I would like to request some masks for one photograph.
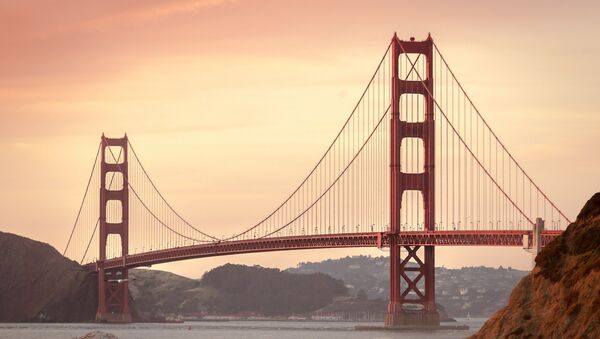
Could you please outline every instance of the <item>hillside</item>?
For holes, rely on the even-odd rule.
[[[97,277],[89,273],[76,263],[64,257],[48,244],[36,241],[9,233],[0,232],[0,321],[5,322],[38,321],[64,322],[69,321],[89,321],[95,318],[97,299]]]
[[[500,308],[506,305],[511,290],[527,272],[508,268],[466,267],[459,269],[449,269],[441,267],[436,267],[436,302],[444,306],[450,317],[465,317],[469,315],[473,317],[488,317]],[[360,290],[364,290],[369,298],[387,300],[389,296],[389,259],[385,257],[356,256],[339,259],[310,263],[301,263],[295,268],[288,269],[289,272],[300,273],[310,273],[321,272],[344,281],[351,295],[356,295]]]
[[[270,268],[265,268],[258,266],[248,266],[227,264],[205,273],[201,281],[203,285],[214,288],[220,292],[220,298],[212,300],[208,305],[210,311],[221,313],[255,312],[265,315],[275,315],[298,314],[312,311],[322,307],[332,302],[335,296],[345,295],[347,291],[342,281],[334,279],[324,274],[318,273],[307,275],[295,274]]]
[[[360,290],[364,290],[369,299],[380,299],[384,306],[388,295],[388,261],[386,257],[374,258],[362,256],[312,263],[304,263],[295,268],[283,271],[255,266],[227,265],[208,271],[200,281],[161,271],[138,269],[130,271],[130,294],[135,303],[133,309],[136,320],[161,320],[164,314],[258,314],[270,316],[285,316],[295,314],[303,314],[327,307],[338,296],[356,296]],[[63,257],[49,245],[11,234],[0,232],[0,317],[0,321],[90,321],[94,319],[96,308],[96,276],[83,270],[78,264]],[[465,316],[468,312],[472,316],[486,316],[505,305],[510,290],[526,272],[510,269],[473,267],[457,270],[436,268],[436,298],[452,317]]]
[[[508,305],[490,318],[473,338],[541,337],[546,338],[600,338],[600,193],[596,193],[585,205],[579,214],[575,222],[570,225],[564,233],[545,247],[536,258],[536,266],[532,273],[523,278],[511,294]]]
[[[163,321],[166,314],[235,314],[288,315],[313,311],[331,303],[334,297],[346,295],[347,291],[343,283],[324,274],[295,274],[274,269],[229,264],[214,269],[206,273],[201,281],[187,278],[163,271],[138,269],[130,271],[130,293],[133,316],[136,321]],[[0,232],[0,322],[46,321],[53,322],[85,322],[94,320],[97,306],[97,275],[86,271],[79,264],[64,257],[50,245],[8,233]]]
[[[151,319],[159,319],[161,314],[190,314],[197,313],[207,310],[203,306],[206,301],[218,296],[218,291],[209,287],[203,287],[200,281],[181,276],[168,272],[156,270],[134,269],[129,271],[129,285],[130,293],[135,302],[137,310],[146,318]]]
[[[271,316],[278,316],[298,314],[314,311],[331,303],[336,296],[346,295],[347,291],[343,283],[324,274],[295,274],[274,269],[257,266],[248,266],[228,264],[206,272],[200,281],[179,276],[171,273],[153,270],[131,270],[130,275],[130,289],[138,310],[148,315],[150,319],[159,314],[197,314],[201,313],[216,314],[257,314]]]

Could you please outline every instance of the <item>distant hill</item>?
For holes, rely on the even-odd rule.
[[[163,321],[166,314],[197,314],[201,313],[220,314],[257,314],[271,316],[281,316],[311,312],[330,304],[335,297],[348,295],[343,282],[321,273],[309,274],[298,274],[257,266],[252,267],[228,264],[214,269],[206,273],[201,280],[194,280],[163,271],[136,269],[130,271],[129,284],[134,320],[139,321]],[[85,322],[94,320],[97,306],[97,274],[87,271],[77,263],[64,257],[50,245],[8,233],[0,232],[0,322],[44,321],[57,322]]]
[[[297,274],[270,268],[265,268],[258,266],[248,266],[227,264],[205,273],[201,280],[201,284],[215,289],[220,292],[220,297],[209,304],[210,309],[219,313],[257,312],[266,315],[274,315],[297,314],[308,312],[318,309],[332,302],[334,297],[348,294],[343,282],[322,273],[315,273],[307,275]]]
[[[436,302],[444,306],[449,316],[454,317],[465,317],[469,315],[473,317],[487,317],[506,304],[511,290],[528,272],[507,268],[467,267],[460,269],[449,269],[437,267],[436,272]],[[353,256],[340,259],[315,262],[301,263],[297,267],[288,269],[287,272],[300,273],[312,273],[321,272],[344,281],[351,295],[356,295],[360,290],[364,290],[369,298],[376,299],[389,300],[389,261],[388,257]]]
[[[332,302],[334,297],[347,295],[347,290],[343,282],[320,273],[310,274],[298,274],[257,266],[248,266],[227,264],[206,272],[200,281],[179,276],[171,273],[153,270],[130,270],[130,289],[138,310],[151,315],[156,314],[191,314],[198,313],[221,314],[236,314],[251,313],[269,316],[278,316],[307,313],[321,308]]]
[[[75,262],[64,257],[48,244],[36,241],[9,233],[0,232],[0,322],[42,321],[63,322],[74,321],[80,322],[94,320],[97,304],[97,276],[88,272]]]
[[[381,300],[372,304],[385,304],[389,291],[388,259],[384,257],[371,257],[360,256],[315,263],[303,263],[294,268],[283,271],[258,266],[226,265],[214,269],[206,273],[200,281],[161,271],[138,269],[130,271],[130,294],[134,301],[132,308],[136,321],[161,320],[164,314],[258,314],[270,316],[283,316],[295,314],[306,314],[330,305],[336,297],[345,296],[356,297],[362,289],[366,298]],[[92,321],[95,317],[97,302],[97,275],[86,271],[75,262],[65,258],[49,245],[12,234],[0,232],[0,321]],[[473,316],[487,316],[505,304],[510,290],[526,272],[509,269],[496,269],[480,267],[456,269],[436,268],[436,297],[439,304],[443,305],[450,317]]]
[[[568,226],[565,232],[547,245],[536,258],[536,266],[531,274],[527,275],[512,292],[509,303],[490,318],[473,338],[509,338],[600,338],[600,193],[596,193],[585,205],[579,214],[575,222]]]
[[[155,320],[160,320],[164,314],[189,314],[198,313],[206,309],[203,306],[207,300],[218,296],[218,291],[211,288],[202,287],[200,281],[181,276],[168,272],[156,270],[138,269],[134,269],[129,271],[129,286],[130,294],[135,301],[136,308],[146,319]]]
[[[156,270],[130,270],[130,289],[139,310],[145,313],[180,314],[208,313],[213,314],[230,314],[253,313],[265,315],[283,315],[302,314],[320,309],[327,310],[339,304],[340,296],[356,297],[362,289],[376,310],[387,303],[389,288],[388,257],[357,256],[314,263],[305,263],[284,271],[260,267],[227,264],[207,272],[201,280],[195,280]],[[450,317],[463,317],[469,314],[473,317],[488,316],[506,304],[511,290],[527,272],[506,268],[467,267],[460,269],[436,268],[436,301],[443,306]]]
[[[343,282],[320,273],[310,274],[298,274],[257,266],[252,267],[228,264],[214,269],[206,273],[201,280],[194,280],[163,271],[138,269],[130,270],[130,294],[134,301],[131,305],[135,321],[162,321],[165,314],[196,314],[200,313],[223,314],[258,314],[270,316],[298,314],[314,311],[331,303],[335,297],[348,295]],[[87,271],[77,263],[64,257],[50,245],[8,233],[0,232],[0,322],[44,321],[57,322],[85,322],[94,320],[97,306],[97,274]]]

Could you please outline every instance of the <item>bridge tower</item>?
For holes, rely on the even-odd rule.
[[[128,271],[126,267],[115,269],[105,270],[103,266],[106,256],[106,248],[109,235],[114,234],[120,236],[121,252],[123,259],[128,255],[129,209],[129,199],[127,179],[128,175],[128,142],[126,134],[123,138],[108,138],[102,135],[101,152],[101,167],[100,208],[99,259],[98,264],[98,308],[96,316],[96,321],[109,322],[132,322],[131,313],[129,308],[128,281]],[[121,177],[122,186],[115,189],[112,184],[115,177]],[[119,157],[112,151],[111,147],[120,148]],[[109,212],[111,221],[107,219]]]
[[[385,326],[418,325],[439,325],[439,315],[435,302],[435,284],[434,280],[435,256],[434,246],[426,246],[422,249],[418,246],[403,246],[407,253],[406,258],[401,258],[401,247],[399,241],[401,219],[402,198],[405,191],[419,191],[423,199],[424,225],[426,231],[435,231],[434,221],[435,213],[435,177],[434,173],[435,159],[435,136],[433,96],[433,41],[430,35],[425,41],[402,41],[395,34],[392,40],[392,63],[390,149],[390,227],[388,236],[390,240],[390,300],[385,321]],[[419,138],[423,141],[424,167],[421,173],[406,173],[402,171],[400,159],[401,147],[403,138]],[[399,73],[399,58],[403,53],[419,54],[426,59],[426,74],[421,76],[422,80],[413,80],[401,79]],[[416,123],[400,120],[400,97],[406,94],[420,94],[424,101],[424,120]],[[412,259],[416,264],[407,265]],[[415,58],[411,58],[413,63]]]

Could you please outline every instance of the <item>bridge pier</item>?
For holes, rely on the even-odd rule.
[[[129,306],[128,279],[128,274],[127,269],[107,270],[100,268],[98,272],[99,286],[98,284],[99,294],[99,302],[96,317],[96,322],[128,323],[132,321],[132,318]]]
[[[410,326],[436,326],[440,325],[439,313],[435,302],[434,269],[434,246],[398,246],[396,241],[396,246],[392,247],[392,239],[390,239],[390,301],[388,307],[388,312],[385,319],[385,327]],[[401,247],[407,250],[408,254],[404,259],[399,256]],[[391,256],[394,248],[398,248],[395,258]],[[424,256],[418,256],[419,249],[423,252]],[[414,259],[413,266],[406,265]]]
[[[541,235],[544,230],[545,226],[545,221],[541,218],[537,217],[535,225],[534,223],[533,228],[531,243],[532,249],[532,269],[535,268],[536,262],[535,264],[535,259],[537,255],[538,255],[542,248],[542,239]]]
[[[100,172],[101,176],[100,199],[100,214],[99,259],[97,263],[98,279],[98,308],[95,321],[104,322],[131,322],[132,320],[129,304],[128,281],[128,271],[126,267],[108,270],[104,269],[103,264],[106,259],[106,248],[109,235],[114,234],[120,236],[121,255],[124,259],[128,255],[129,215],[128,172],[128,143],[127,136],[120,138],[106,138],[103,134],[101,146],[101,161]],[[122,186],[114,188],[113,180],[118,173],[122,179]],[[110,147],[120,147],[119,156],[113,153]],[[109,202],[113,205],[109,212]],[[110,219],[106,218],[110,211]]]
[[[385,321],[385,327],[412,326],[438,326],[440,322],[435,300],[435,246],[399,246],[399,239],[401,220],[402,198],[405,191],[419,191],[423,197],[424,231],[435,232],[435,206],[435,142],[433,94],[433,42],[430,35],[425,41],[401,41],[395,34],[392,40],[392,79],[390,135],[390,228],[388,234],[390,245],[390,300]],[[402,171],[400,157],[403,138],[420,138],[423,142],[423,171],[419,173],[407,173]],[[401,54],[421,54],[426,60],[426,75],[418,81],[399,78],[399,59]],[[425,110],[423,121],[411,122],[400,119],[400,97],[405,94],[418,94],[423,97]],[[401,258],[401,248],[406,250],[407,254],[406,258]],[[406,112],[405,117],[411,116],[410,112]]]

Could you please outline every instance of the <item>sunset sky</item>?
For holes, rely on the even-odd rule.
[[[151,176],[173,206],[192,223],[205,226],[208,233],[229,234],[250,225],[272,210],[315,164],[355,104],[394,32],[403,38],[425,38],[429,31],[466,89],[503,142],[544,191],[573,219],[585,201],[600,188],[600,113],[597,106],[600,87],[600,4],[596,1],[274,1],[243,0],[117,1],[23,1],[0,1],[0,187],[0,229],[50,243],[62,252],[75,218],[101,133],[117,137],[127,133]],[[281,252],[202,259],[155,266],[196,278],[208,269],[229,262],[284,268],[304,262],[357,254],[388,255],[376,249]],[[530,268],[531,257],[521,249],[438,248],[435,264],[450,267],[480,265]]]

